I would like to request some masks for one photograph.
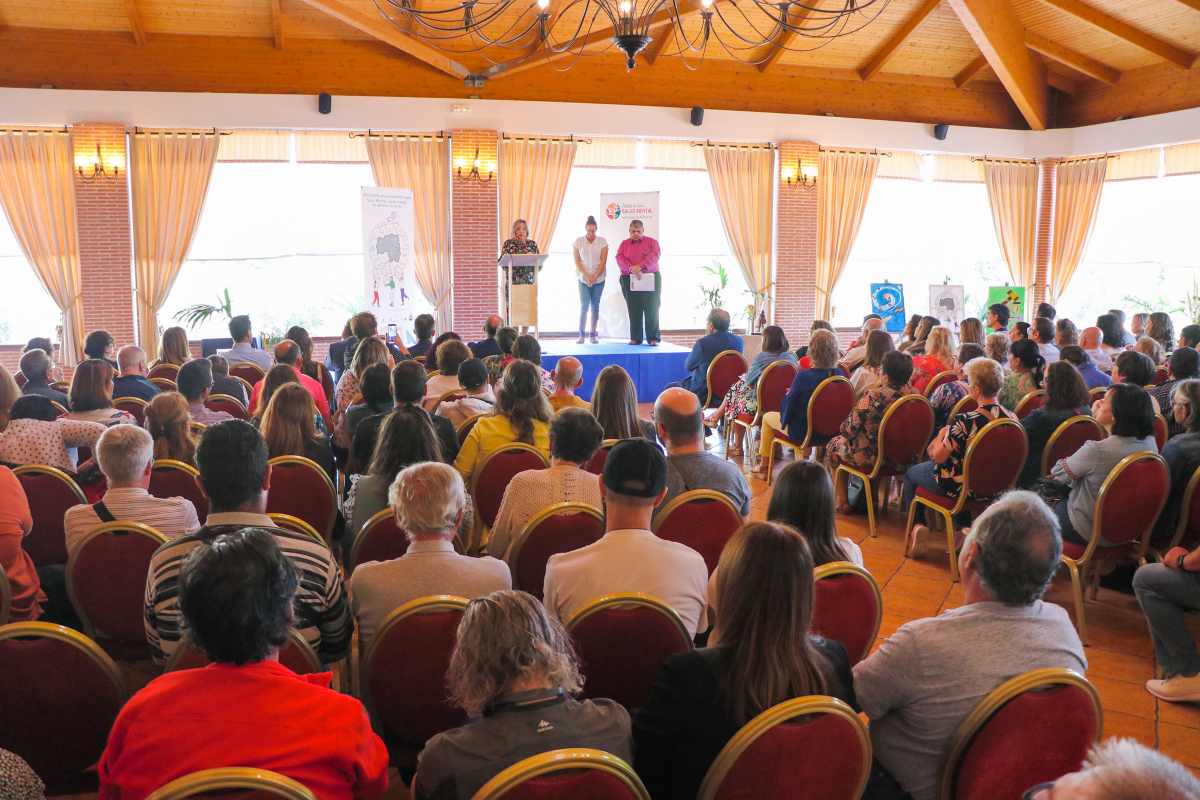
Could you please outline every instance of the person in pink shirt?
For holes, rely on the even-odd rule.
[[[630,344],[637,345],[643,344],[643,331],[649,346],[657,346],[660,340],[659,315],[661,288],[661,278],[658,265],[660,250],[657,240],[644,235],[644,226],[641,220],[634,219],[629,226],[629,238],[621,243],[616,258],[621,273],[620,284],[627,305],[630,325]],[[631,291],[631,276],[640,276],[644,273],[654,274],[654,291]]]
[[[312,398],[326,425],[326,430],[333,430],[330,419],[330,411],[328,402],[321,383],[305,374],[301,370],[301,349],[297,343],[288,339],[279,342],[274,349],[275,357],[277,364],[292,366],[300,383]],[[252,410],[258,408],[258,401],[263,389],[265,378],[255,384],[252,391],[249,408]]]

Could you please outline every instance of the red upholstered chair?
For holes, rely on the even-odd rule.
[[[156,386],[161,391],[165,392],[178,390],[176,382],[171,379],[163,377],[152,377],[147,379]]]
[[[1014,412],[1019,419],[1023,419],[1031,413],[1044,407],[1047,399],[1046,391],[1042,389],[1037,389],[1026,394],[1020,399]]]
[[[0,683],[0,747],[21,756],[47,785],[50,794],[63,793],[56,787],[73,785],[78,792],[82,773],[97,762],[105,746],[110,729],[128,694],[117,665],[94,641],[72,629],[40,622],[24,622],[0,626],[0,664],[4,665],[5,680]]]
[[[145,400],[137,397],[122,397],[113,399],[113,407],[118,410],[126,412],[135,418],[138,425],[144,425],[145,417],[145,410],[148,404]]]
[[[27,377],[19,370],[13,374],[14,379],[16,383],[19,388],[24,386],[27,381]]]
[[[1103,399],[1109,388],[1108,386],[1098,386],[1089,390],[1090,397],[1093,403],[1098,400]]]
[[[807,425],[805,438],[798,443],[782,432],[777,433],[774,440],[776,444],[794,451],[806,459],[813,447],[823,450],[825,444],[840,432],[840,427],[852,411],[855,401],[852,387],[847,379],[841,376],[832,376],[819,383],[810,398],[807,409]],[[768,482],[773,482],[774,447],[768,456],[767,470]]]
[[[978,410],[978,403],[974,398],[967,395],[962,398],[953,406],[951,411],[947,418],[947,424],[952,425],[955,419],[959,414],[972,412]]]
[[[193,466],[181,461],[170,459],[158,459],[153,462],[149,491],[152,496],[161,498],[182,497],[191,501],[196,510],[199,520],[203,525],[209,510],[209,502],[200,485],[198,470]]]
[[[1016,676],[990,692],[959,726],[941,775],[938,799],[948,800],[1018,800],[1030,787],[1054,780],[1081,768],[1088,751],[1099,740],[1103,726],[1102,711],[1097,691],[1083,676],[1066,669],[1046,668]]]
[[[480,417],[485,415],[486,412],[482,412],[466,419],[456,427],[456,434],[460,447],[466,440],[471,430]]]
[[[761,374],[756,385],[756,395],[757,411],[755,415],[742,414],[734,418],[733,423],[727,430],[727,453],[732,439],[732,432],[735,426],[745,427],[748,433],[750,429],[761,429],[763,414],[770,412],[780,412],[784,398],[794,379],[797,371],[795,366],[785,361],[777,361],[768,365]]]
[[[295,628],[289,630],[289,640],[279,652],[279,662],[297,674],[312,674],[325,671],[317,653]],[[164,672],[169,672],[187,669],[201,668],[211,663],[206,654],[185,636],[164,666]]]
[[[1070,418],[1061,423],[1051,435],[1043,451],[1041,462],[1041,475],[1049,475],[1051,468],[1061,459],[1070,457],[1088,441],[1099,441],[1107,436],[1105,429],[1091,416],[1079,415]]]
[[[321,384],[325,396],[328,404],[332,406],[335,400],[336,388],[333,378],[330,372],[324,365],[319,362],[313,362],[316,368],[319,376],[318,380]]]
[[[956,531],[953,516],[967,510],[974,514],[981,513],[994,498],[1013,487],[1026,459],[1028,443],[1024,430],[1018,422],[1003,417],[991,421],[976,433],[968,443],[964,461],[963,482],[959,494],[953,497],[919,487],[909,510],[906,527],[906,557],[914,557],[919,545],[914,529],[915,516],[918,507],[925,507],[942,517],[946,532],[951,575],[954,582],[959,580],[955,542]]]
[[[1167,366],[1159,366],[1156,370],[1155,376],[1153,380],[1152,385],[1156,387],[1166,383],[1170,378],[1169,370]]]
[[[741,528],[743,521],[740,511],[724,493],[708,489],[697,489],[681,493],[667,503],[655,514],[651,528],[660,538],[685,544],[700,553],[704,558],[710,575],[716,567],[724,547],[731,537]]]
[[[267,514],[276,527],[306,536],[322,544],[326,544],[324,537],[311,525],[305,521],[292,515],[276,512]]]
[[[562,797],[577,800],[650,800],[650,796],[631,766],[615,755],[599,750],[579,748],[554,750],[522,760],[501,772],[481,787],[472,800],[557,800]]]
[[[320,533],[328,544],[331,538],[338,510],[336,489],[326,472],[315,462],[305,457],[294,455],[285,455],[270,459],[270,486],[268,492],[267,513],[277,512],[291,515],[305,521]]]
[[[271,797],[286,800],[318,800],[313,792],[298,782],[282,774],[259,768],[234,767],[210,769],[188,774],[174,780],[150,794],[146,800],[184,800],[195,797],[229,796],[243,798]]]
[[[1177,546],[1185,546],[1192,550],[1200,540],[1200,500],[1197,496],[1197,492],[1200,487],[1200,468],[1198,468],[1191,477],[1182,495],[1179,516],[1174,533],[1166,549],[1168,550]]]
[[[1124,561],[1145,561],[1153,528],[1170,492],[1170,476],[1165,460],[1156,453],[1142,452],[1126,456],[1115,466],[1102,483],[1093,512],[1093,527],[1086,547],[1063,540],[1062,562],[1067,568],[1071,578],[1077,628],[1082,642],[1087,645],[1084,584],[1088,584],[1094,597],[1098,590],[1099,578],[1106,567]],[[1112,546],[1097,547],[1101,537]]]
[[[166,537],[152,527],[129,520],[118,520],[95,527],[76,546],[67,564],[66,583],[71,602],[89,636],[116,649],[140,654],[146,647],[144,624],[144,594],[151,558],[160,545],[167,541]]]
[[[847,704],[835,698],[824,696],[807,696],[786,701],[766,710],[748,722],[722,749],[706,773],[698,794],[698,800],[750,800],[754,798],[786,798],[790,800],[856,800],[861,796],[869,776],[872,753],[866,726]]]
[[[403,770],[415,768],[417,755],[429,738],[438,733],[460,725],[466,721],[465,713],[449,704],[445,686],[445,676],[456,641],[456,630],[468,602],[464,597],[432,596],[410,601],[389,614],[370,643],[362,660],[358,685],[364,702],[375,720],[392,756],[392,762]]]
[[[709,363],[706,374],[705,397],[702,405],[708,407],[715,407],[719,405],[728,391],[741,376],[746,373],[748,366],[746,360],[742,354],[735,350],[726,350],[717,354]]]
[[[594,455],[584,467],[586,471],[593,474],[602,475],[608,454],[612,447],[620,441],[619,439],[605,439]]]
[[[1167,423],[1162,414],[1156,414],[1154,421],[1154,436],[1158,451],[1161,452],[1165,445],[1169,437]]]
[[[866,472],[847,464],[838,464],[834,474],[835,486],[841,479],[854,475],[865,483],[869,528],[871,536],[877,536],[875,507],[876,487],[885,479],[903,475],[908,468],[923,459],[926,447],[933,433],[934,413],[929,401],[920,395],[906,395],[893,402],[884,413],[877,436],[876,460],[870,471]]]
[[[927,399],[932,397],[935,390],[944,384],[954,382],[960,379],[958,372],[951,370],[938,373],[932,377],[926,385],[924,391],[924,395]]]
[[[231,378],[237,381],[241,384],[245,396],[247,400],[253,395],[253,384],[245,379],[236,375],[230,375]],[[331,398],[329,402],[333,402]]]
[[[639,593],[624,593],[603,596],[576,611],[566,623],[576,647],[585,681],[583,695],[590,698],[609,698],[621,703],[630,712],[646,703],[653,680],[662,666],[671,656],[692,649],[692,639],[677,613],[658,599]]]
[[[387,561],[401,557],[407,552],[409,541],[406,533],[396,522],[394,513],[391,508],[385,508],[373,515],[364,525],[355,537],[346,565],[347,575],[351,574],[358,565],[372,561]]]
[[[21,484],[30,505],[33,527],[21,544],[37,566],[65,564],[68,558],[65,541],[64,514],[70,507],[86,503],[85,495],[73,477],[58,469],[47,465],[24,465],[12,469]]]
[[[149,369],[147,375],[148,379],[159,378],[164,378],[172,381],[176,380],[179,371],[180,365],[166,362],[160,362]]]
[[[546,454],[533,446],[521,443],[512,443],[491,452],[482,461],[474,473],[471,489],[476,511],[476,528],[482,531],[480,542],[486,542],[488,532],[494,523],[506,488],[514,475],[527,470],[544,469],[550,465]],[[472,542],[468,552],[476,552],[476,543]]]
[[[564,502],[555,504],[534,515],[512,542],[505,559],[511,570],[513,587],[542,599],[547,561],[553,555],[581,548],[599,540],[605,533],[604,518],[600,509],[584,503]]]
[[[256,365],[248,362],[240,362],[229,365],[229,375],[244,380],[252,386],[265,377],[265,371]]]
[[[236,419],[245,420],[249,420],[249,414],[244,404],[236,398],[225,394],[210,395],[205,402],[205,407],[210,410],[216,412],[226,412]]]
[[[840,642],[846,650],[852,667],[869,654],[881,625],[883,605],[882,595],[874,578],[867,570],[849,562],[832,562],[817,567],[814,574],[815,585],[812,630],[824,637]]]

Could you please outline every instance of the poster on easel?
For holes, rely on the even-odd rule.
[[[1010,320],[1015,321],[1024,319],[1026,295],[1026,288],[1014,286],[1000,286],[998,287],[989,287],[986,306],[997,304],[1002,304],[1008,307],[1010,312]]]
[[[872,313],[879,315],[884,321],[886,330],[890,333],[903,333],[906,321],[906,316],[903,285],[896,283],[884,282],[870,284],[871,305]]]
[[[414,221],[413,192],[409,189],[362,187],[362,217],[365,279],[365,307],[375,314],[381,329],[394,322],[403,331],[411,330],[415,316],[412,301],[416,289],[413,262]]]
[[[948,327],[953,331],[957,331],[959,325],[965,317],[965,290],[963,285],[940,284],[929,286],[929,313],[940,321],[941,325]]]

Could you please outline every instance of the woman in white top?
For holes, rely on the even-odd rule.
[[[578,272],[580,301],[581,305],[578,343],[582,344],[585,340],[584,331],[590,305],[591,312],[590,343],[598,343],[597,328],[600,303],[605,284],[608,253],[608,242],[596,234],[597,224],[594,216],[588,216],[585,227],[587,233],[575,241],[573,246],[575,263]]]

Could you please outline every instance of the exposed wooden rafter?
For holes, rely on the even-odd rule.
[[[1193,9],[1200,11],[1200,0],[1179,0],[1179,1]]]
[[[869,80],[876,75],[913,32],[939,4],[940,0],[924,0],[920,6],[907,18],[897,31],[882,44],[859,70],[862,80]]]
[[[757,67],[760,72],[764,72],[773,66],[785,52],[797,35],[794,31],[781,29],[779,34],[762,60],[758,63]],[[792,3],[788,5],[789,24],[800,25],[812,12],[811,8]]]
[[[1121,71],[1031,31],[1026,31],[1026,43],[1030,49],[1052,60],[1087,76],[1111,85],[1117,84],[1121,76]]]
[[[135,42],[140,46],[144,45],[146,40],[145,30],[142,18],[141,12],[138,6],[138,0],[126,0],[124,3],[129,24],[130,32]]]
[[[1078,0],[1042,0],[1047,4],[1090,24],[1095,27],[1159,57],[1184,69],[1190,69],[1196,60],[1196,55]]]
[[[417,59],[442,72],[458,78],[466,78],[470,72],[466,67],[432,47],[402,32],[384,20],[363,11],[344,0],[298,0],[337,19],[342,22]]]
[[[1047,69],[1047,82],[1051,87],[1069,95],[1075,94],[1079,88],[1079,82],[1066,75]]]
[[[1046,82],[1045,66],[1026,48],[1024,28],[1008,0],[948,0],[950,5],[998,77],[1029,126],[1035,130],[1045,130],[1049,125],[1049,93]]]
[[[961,88],[980,74],[988,65],[986,58],[982,54],[974,59],[965,67],[956,74],[954,78],[954,83],[957,88]]]
[[[646,64],[651,65],[655,62],[665,47],[668,41],[672,40],[676,26],[672,24],[660,28],[653,36],[651,41],[640,55]]]
[[[282,0],[271,0],[271,17],[274,46],[278,49],[283,49],[285,44],[284,33],[284,21],[281,6]]]

